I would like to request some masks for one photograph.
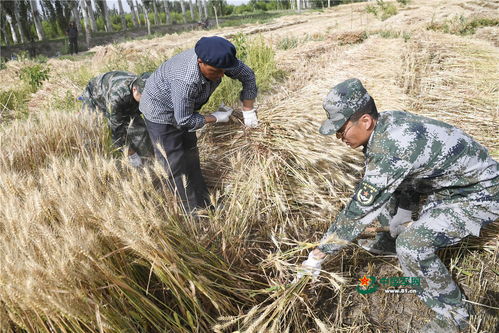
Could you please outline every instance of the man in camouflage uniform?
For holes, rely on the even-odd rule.
[[[320,133],[326,135],[334,134],[353,149],[362,146],[366,158],[364,177],[357,187],[353,197],[329,228],[319,247],[310,253],[302,268],[306,273],[318,276],[324,256],[338,251],[343,246],[327,241],[334,236],[342,240],[352,241],[372,222],[377,218],[383,226],[390,226],[390,233],[380,234],[371,248],[375,250],[394,246],[405,276],[420,278],[421,284],[418,295],[436,314],[436,318],[423,328],[421,332],[459,332],[467,327],[469,314],[461,292],[448,271],[436,254],[439,248],[455,244],[468,235],[478,236],[481,228],[499,218],[499,164],[488,155],[487,149],[459,129],[443,122],[401,111],[387,111],[379,114],[372,99],[358,79],[350,79],[335,86],[326,97],[323,105],[329,117],[321,126]],[[419,214],[420,218],[404,229],[400,224],[411,219],[411,213],[418,207],[420,195],[428,196]]]
[[[83,102],[83,109],[97,110],[101,111],[108,120],[108,124],[111,131],[113,143],[117,148],[122,149],[126,144],[128,147],[128,156],[130,164],[135,167],[142,166],[142,160],[140,156],[152,156],[153,149],[145,124],[139,109],[139,102],[147,79],[151,73],[144,73],[139,76],[132,73],[121,71],[112,71],[98,76],[90,80],[83,94],[80,98]]]

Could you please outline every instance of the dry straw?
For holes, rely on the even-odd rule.
[[[349,149],[334,138],[318,135],[317,130],[325,116],[321,101],[332,86],[349,77],[359,77],[377,101],[378,109],[402,109],[451,122],[467,130],[497,155],[497,80],[494,75],[499,53],[489,42],[425,30],[436,10],[432,1],[424,0],[381,23],[367,14],[363,4],[340,6],[322,13],[305,14],[296,25],[297,18],[282,18],[259,37],[246,39],[249,45],[259,44],[260,55],[274,56],[275,44],[285,35],[300,41],[295,48],[275,53],[276,68],[287,73],[285,78],[271,80],[267,91],[258,98],[260,126],[256,130],[243,127],[241,114],[237,109],[229,126],[214,125],[199,132],[202,166],[218,209],[197,218],[187,217],[163,184],[164,172],[156,163],[141,171],[131,170],[111,147],[103,118],[59,109],[55,100],[65,97],[67,90],[77,95],[89,78],[110,67],[132,70],[144,68],[194,44],[202,33],[196,32],[97,48],[95,58],[74,63],[69,74],[60,60],[50,60],[58,71],[37,95],[43,107],[33,107],[31,117],[6,124],[0,129],[0,295],[0,326],[6,331],[121,332],[125,331],[218,332],[406,331],[430,316],[424,305],[412,296],[402,297],[381,293],[367,297],[354,292],[359,275],[400,275],[397,260],[371,256],[354,246],[327,260],[319,280],[313,284],[308,278],[292,283],[298,265],[321,237],[341,207],[347,202],[362,171],[362,153]],[[492,331],[498,320],[487,312],[494,304],[493,294],[497,291],[497,225],[486,230],[485,244],[464,244],[441,253],[478,311],[470,322],[478,331]],[[451,5],[438,8],[437,19],[458,8],[465,13],[471,10],[455,5],[463,1],[453,0]],[[364,29],[367,39],[341,45],[337,36],[355,36]],[[386,39],[379,34],[380,29],[397,31],[399,37]],[[236,36],[237,31],[226,29],[217,32]],[[141,62],[138,58],[148,52],[151,59]],[[402,38],[401,30],[410,34],[409,40]],[[124,58],[118,59],[119,50],[126,50]],[[306,39],[303,32],[320,37]]]

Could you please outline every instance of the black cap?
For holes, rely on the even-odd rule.
[[[203,37],[195,44],[195,52],[199,59],[201,59],[204,63],[217,68],[228,69],[235,67],[237,65],[236,50],[235,46],[231,42],[221,37],[213,36],[211,37]]]

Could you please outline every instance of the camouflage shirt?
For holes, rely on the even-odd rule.
[[[131,88],[134,81],[137,77],[135,74],[123,71],[112,71],[98,76],[90,80],[82,97],[85,103],[95,109],[98,109],[103,112],[108,118],[111,113],[131,114],[138,113],[138,108],[139,104],[133,97]]]
[[[387,208],[394,196],[399,196],[398,205],[408,210],[415,199],[421,194],[429,195],[427,202],[428,207],[433,206],[439,202],[464,202],[471,199],[486,202],[497,202],[499,198],[499,164],[489,156],[486,148],[481,145],[460,129],[440,121],[401,111],[388,111],[380,114],[377,124],[364,150],[365,158],[365,173],[362,181],[358,184],[351,200],[328,229],[323,241],[333,234],[343,240],[352,241]],[[322,244],[319,249],[330,254],[343,246],[336,244]],[[478,235],[481,225],[465,225],[470,234]]]

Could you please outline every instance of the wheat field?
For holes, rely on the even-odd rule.
[[[362,154],[343,145],[339,140],[319,135],[318,129],[325,116],[321,101],[332,86],[352,76],[361,79],[381,110],[405,110],[445,121],[463,129],[488,148],[494,159],[499,159],[499,25],[477,26],[478,22],[498,21],[499,1],[414,0],[405,6],[393,1],[398,13],[382,20],[366,10],[366,2],[281,17],[269,23],[168,35],[152,39],[94,47],[89,54],[70,59],[49,59],[50,77],[29,99],[23,112],[3,106],[0,122],[0,332],[366,332],[408,332],[423,325],[432,314],[415,295],[377,293],[363,296],[354,290],[361,276],[397,276],[402,273],[396,259],[371,255],[354,244],[327,260],[318,282],[306,279],[292,284],[297,267],[322,236],[336,214],[347,203],[362,172]],[[189,46],[206,34],[228,37],[245,53],[245,61],[255,69],[261,93],[257,100],[260,125],[255,129],[244,128],[236,100],[237,88],[227,78],[202,112],[208,112],[224,100],[237,109],[228,125],[207,126],[198,133],[201,163],[216,210],[198,218],[188,217],[159,179],[166,174],[154,161],[141,171],[129,167],[123,157],[110,146],[110,134],[102,117],[82,112],[76,100],[90,78],[108,70],[146,71]],[[470,322],[470,332],[497,332],[499,279],[497,223],[477,239],[470,239],[440,253],[476,311]],[[33,60],[11,61],[2,72],[5,91],[12,91],[22,85],[16,73]]]

